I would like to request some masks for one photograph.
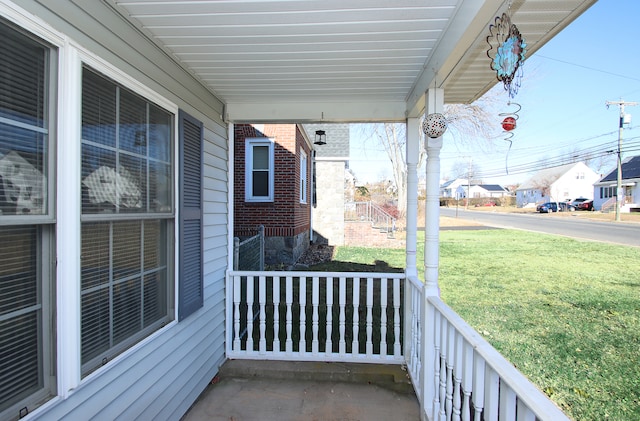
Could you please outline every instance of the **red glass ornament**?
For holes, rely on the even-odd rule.
[[[512,117],[506,117],[502,122],[502,128],[507,131],[510,131],[516,128],[516,119]]]

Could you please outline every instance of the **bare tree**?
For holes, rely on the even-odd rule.
[[[451,167],[450,174],[452,178],[464,178],[468,179],[473,182],[473,181],[478,182],[477,175],[480,174],[480,169],[478,165],[474,161],[470,160],[471,161],[456,161]]]
[[[399,123],[379,123],[377,124],[368,124],[362,126],[362,131],[365,138],[374,138],[384,149],[389,159],[392,166],[392,175],[395,186],[395,194],[397,198],[397,205],[399,214],[404,215],[406,208],[406,193],[407,171],[405,156],[406,144],[406,125]],[[419,165],[421,164],[425,153],[424,148],[420,148]]]
[[[490,148],[501,130],[496,123],[497,106],[503,93],[501,89],[493,89],[472,104],[447,104],[444,108],[444,114],[448,122],[448,133],[459,146],[472,145],[476,148],[481,147]],[[405,159],[406,137],[406,125],[398,123],[377,123],[360,125],[360,131],[363,139],[375,139],[384,149],[391,163],[393,180],[397,188],[398,211],[400,215],[404,215],[406,208],[406,196],[407,168]],[[417,166],[421,168],[427,153],[424,148],[424,134],[420,130],[420,147]],[[480,171],[475,165],[471,174],[476,174]],[[463,173],[468,174],[469,170],[468,165]]]

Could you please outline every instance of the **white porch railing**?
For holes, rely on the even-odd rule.
[[[426,287],[416,278],[406,278],[404,274],[378,273],[256,272],[231,271],[227,277],[227,357],[235,359],[287,360],[406,364],[420,403],[424,419],[443,421],[447,420],[568,420],[562,411],[529,381],[437,296],[426,296]]]
[[[405,274],[297,272],[236,272],[228,274],[228,289],[231,293],[232,312],[228,318],[227,330],[229,334],[227,345],[227,353],[230,358],[235,358],[376,363],[402,363],[401,340],[401,288]]]

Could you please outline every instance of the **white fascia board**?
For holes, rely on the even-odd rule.
[[[446,83],[456,70],[462,67],[465,59],[472,51],[472,45],[486,39],[488,25],[504,5],[504,0],[465,0],[460,3],[451,20],[449,25],[437,46],[429,56],[424,64],[422,73],[418,78],[407,98],[407,117],[416,117],[424,112],[425,102],[425,92],[430,87],[446,87]],[[485,92],[478,92],[476,96],[480,96]]]
[[[406,105],[403,101],[389,102],[381,102],[374,100],[364,102],[313,102],[312,97],[305,102],[263,102],[241,103],[228,103],[226,109],[226,118],[228,122],[241,123],[290,123],[295,122],[299,123],[308,122],[390,122],[395,121],[402,122],[406,120],[405,113]]]

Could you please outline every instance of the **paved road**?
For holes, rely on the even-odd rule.
[[[581,217],[581,212],[572,213],[568,216],[553,214],[519,214],[484,211],[467,211],[463,209],[447,208],[440,208],[440,215],[450,217],[456,217],[477,222],[485,225],[506,228],[520,229],[560,235],[576,238],[640,247],[640,224],[636,223],[614,222],[608,222],[591,220]]]

